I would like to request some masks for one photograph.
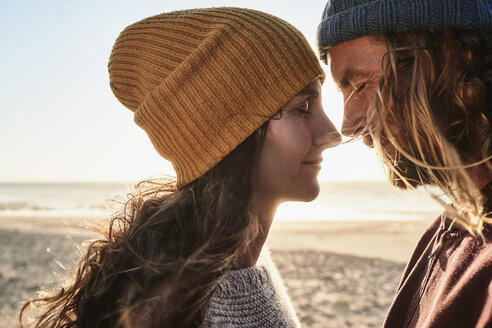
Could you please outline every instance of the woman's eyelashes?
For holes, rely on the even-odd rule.
[[[302,114],[311,114],[311,112],[309,110],[309,105],[308,100],[305,100],[303,103],[293,109]]]

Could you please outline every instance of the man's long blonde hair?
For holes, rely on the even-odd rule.
[[[491,155],[492,134],[491,130],[492,114],[492,34],[481,31],[442,30],[438,31],[424,30],[407,32],[389,33],[384,36],[388,51],[383,60],[384,74],[380,82],[376,98],[368,112],[365,138],[372,142],[393,184],[402,188],[413,188],[420,185],[438,186],[450,200],[450,205],[433,193],[434,198],[445,207],[448,217],[454,219],[456,224],[468,230],[473,236],[480,236],[485,222],[492,222],[489,211],[490,202],[470,176],[470,169],[479,167],[486,176],[492,174]]]

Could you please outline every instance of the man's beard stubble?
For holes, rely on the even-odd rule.
[[[403,190],[405,190],[423,185],[429,184],[429,177],[425,169],[420,169],[419,166],[414,163],[394,147],[385,137],[380,137],[380,150],[385,153],[377,155],[386,157],[380,161],[386,166],[392,165],[386,168],[386,173],[391,184]],[[370,148],[374,148],[374,140],[370,134],[365,134],[362,138],[363,143]],[[385,159],[390,157],[392,160]]]

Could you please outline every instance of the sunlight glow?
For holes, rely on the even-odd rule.
[[[0,100],[0,147],[2,154],[0,165],[0,181],[134,181],[162,174],[173,174],[172,166],[156,153],[145,134],[133,121],[133,114],[119,103],[112,94],[108,84],[107,62],[114,40],[124,27],[140,19],[166,11],[198,7],[231,6],[245,7],[245,3],[237,0],[196,0],[166,1],[165,5],[160,1],[119,1],[113,0],[96,2],[52,1],[40,2],[32,1],[13,1],[3,4],[0,13],[0,37],[4,42],[4,50],[0,54],[0,89],[2,93]],[[322,180],[384,179],[374,153],[357,143],[327,150],[324,155],[323,169],[319,175]],[[300,11],[298,1],[268,1],[253,0],[247,2],[247,7],[265,11],[281,17],[300,29],[315,49],[315,33],[324,2],[304,2]],[[328,115],[339,129],[342,118],[341,96],[337,91],[328,75],[323,88],[324,107]]]

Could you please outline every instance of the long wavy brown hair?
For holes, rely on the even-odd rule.
[[[177,189],[174,182],[167,180],[153,180],[140,183],[119,212],[112,217],[108,227],[101,229],[104,237],[89,242],[85,253],[73,271],[70,280],[60,290],[38,295],[25,304],[19,317],[22,328],[23,317],[32,307],[40,309],[33,326],[38,327],[200,327],[203,321],[206,305],[214,290],[226,273],[234,267],[236,258],[257,234],[258,228],[257,218],[251,211],[252,188],[251,183],[252,170],[263,141],[266,129],[264,125],[203,176],[183,187]]]
[[[481,235],[484,222],[490,222],[486,198],[471,178],[470,170],[479,167],[488,177],[492,173],[491,158],[492,129],[492,36],[490,32],[447,29],[386,33],[384,37],[388,51],[383,60],[384,74],[380,82],[376,98],[368,112],[368,122],[364,137],[367,143],[373,143],[393,185],[403,188],[413,188],[420,185],[438,186],[450,200],[451,205],[434,194],[434,198],[446,208],[448,215],[474,235]]]

